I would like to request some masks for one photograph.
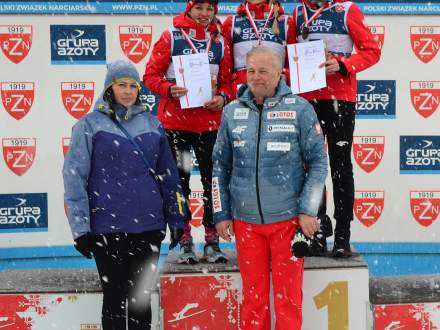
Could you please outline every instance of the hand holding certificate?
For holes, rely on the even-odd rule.
[[[173,56],[172,59],[176,80],[176,84],[186,88],[188,92],[184,96],[180,97],[180,104],[182,109],[198,107],[204,106],[204,104],[212,99],[212,91],[210,70],[209,61],[207,53],[196,53],[196,54]]]
[[[326,73],[325,68],[322,64],[326,61],[324,42],[321,40],[314,41],[287,45],[288,52],[290,72],[291,89],[294,94],[307,92],[319,89],[326,86]]]

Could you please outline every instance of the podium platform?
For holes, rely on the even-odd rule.
[[[170,253],[162,270],[160,281],[160,297],[162,326],[164,330],[192,329],[209,330],[234,330],[238,328],[240,318],[239,307],[241,300],[241,279],[234,250],[223,250],[231,260],[226,264],[216,264],[200,263],[196,265],[180,265],[176,263],[178,252]],[[369,313],[369,282],[367,265],[358,255],[345,260],[320,257],[314,257],[306,258],[303,293],[303,325],[302,330],[344,330],[353,329],[358,330],[367,329],[371,322],[366,318]]]

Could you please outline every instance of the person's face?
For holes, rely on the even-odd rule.
[[[266,0],[247,0],[247,2],[253,4],[265,3],[268,1]]]
[[[188,14],[192,19],[198,23],[199,23],[206,27],[210,24],[213,19],[215,14],[215,10],[214,5],[207,3],[195,3],[188,13]]]
[[[112,85],[112,89],[114,94],[116,103],[120,104],[126,107],[132,106],[136,102],[138,93],[139,92],[137,83],[131,79],[119,79]]]
[[[250,88],[252,92],[257,99],[262,97],[273,96],[279,81],[281,73],[280,69],[274,64],[275,60],[271,54],[266,54],[256,54],[249,58],[247,65],[247,81]]]

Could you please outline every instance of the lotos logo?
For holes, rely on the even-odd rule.
[[[51,64],[106,64],[106,50],[105,25],[50,25],[51,41]]]
[[[440,136],[400,136],[400,173],[405,174],[417,173],[418,174],[440,174]]]
[[[25,231],[29,232],[42,231],[48,231],[48,216],[47,193],[27,193],[25,194],[0,194],[0,232],[21,232]]]
[[[377,42],[379,46],[380,50],[382,50],[384,42],[385,34],[385,26],[368,26],[368,27],[373,35],[374,35],[375,39]]]
[[[385,136],[354,136],[353,141],[353,152],[356,163],[366,172],[369,173],[373,171],[379,164],[383,158],[384,150]]]
[[[69,149],[71,138],[62,138],[62,149],[64,157],[66,156],[69,150]]]
[[[14,63],[17,64],[24,60],[24,59],[28,54],[31,48],[32,44],[32,25],[0,25],[0,45],[1,49],[8,59]]]
[[[355,191],[354,209],[354,213],[358,219],[364,226],[369,227],[376,223],[380,217],[383,211],[384,207],[384,191]]]
[[[356,118],[363,119],[394,119],[396,112],[396,80],[359,80],[357,84],[358,90],[356,108]]]
[[[93,103],[94,93],[94,82],[61,82],[61,93],[62,99],[64,106],[68,113],[74,117],[74,118],[79,119],[90,111],[90,109]]]
[[[436,55],[439,49],[440,45],[440,26],[410,26],[410,38],[412,49],[417,57],[423,62],[426,63],[430,62]]]
[[[21,176],[27,172],[32,165],[35,158],[36,150],[36,138],[2,138],[3,156],[6,164],[11,171],[16,175]]]
[[[32,106],[34,100],[35,90],[35,86],[34,82],[2,82],[0,85],[0,92],[3,105],[8,113],[14,118],[18,120],[22,119],[30,110]]]
[[[438,217],[440,210],[440,191],[410,191],[410,205],[412,214],[415,220],[421,225],[427,227],[433,223]]]
[[[120,45],[122,50],[127,57],[134,63],[138,63],[144,59],[148,52],[150,48],[152,40],[152,26],[148,25],[120,25],[119,28],[119,33]]]
[[[425,118],[427,118],[433,114],[436,111],[440,101],[440,81],[410,81],[410,90],[411,100],[414,107],[418,114]]]
[[[204,191],[191,191],[190,198],[190,211],[191,209],[192,218],[190,223],[195,227],[200,227],[202,224],[204,211],[203,192]]]

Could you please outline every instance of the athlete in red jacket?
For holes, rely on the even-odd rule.
[[[289,35],[289,43],[323,40],[326,46],[327,58],[325,63],[327,78],[327,87],[300,95],[312,103],[318,116],[324,133],[327,139],[333,187],[334,211],[334,217],[336,221],[335,234],[335,241],[332,253],[334,257],[347,257],[351,256],[350,241],[350,223],[353,219],[354,185],[351,151],[355,122],[355,111],[357,92],[357,86],[356,73],[365,70],[379,61],[381,55],[378,43],[364,22],[364,17],[357,5],[350,1],[334,0],[303,0],[293,13],[294,24]],[[326,252],[326,230],[331,236],[331,222],[326,214],[325,197],[319,215],[324,233],[318,233],[312,250],[312,254],[322,254]]]
[[[189,200],[190,190],[189,186],[191,170],[191,149],[194,150],[199,167],[204,193],[204,207],[203,224],[205,228],[205,241],[204,256],[208,262],[226,262],[227,258],[219,249],[218,235],[213,222],[212,211],[211,183],[212,179],[212,163],[211,156],[221,119],[222,110],[228,99],[228,83],[231,79],[230,74],[230,56],[228,48],[219,32],[219,23],[215,15],[217,11],[217,0],[193,0],[188,3],[185,11],[173,19],[173,27],[164,32],[154,46],[152,53],[147,65],[143,79],[145,85],[152,91],[160,95],[158,117],[165,127],[169,142],[177,163],[185,197]],[[207,51],[210,64],[212,82],[216,95],[202,107],[186,109],[180,107],[179,98],[186,94],[186,88],[175,84],[175,74],[172,63],[172,56],[188,54]],[[178,262],[183,263],[194,263],[198,262],[194,252],[188,217],[185,225],[184,234],[180,242],[182,249]]]
[[[246,54],[254,47],[260,44],[275,50],[284,58],[286,53],[286,42],[288,35],[292,33],[289,29],[292,23],[292,18],[284,14],[284,10],[281,4],[276,0],[244,0],[237,8],[236,15],[228,16],[222,25],[222,34],[231,51],[232,63],[233,81],[231,91],[231,97],[235,99],[237,90],[242,84],[246,83]]]

